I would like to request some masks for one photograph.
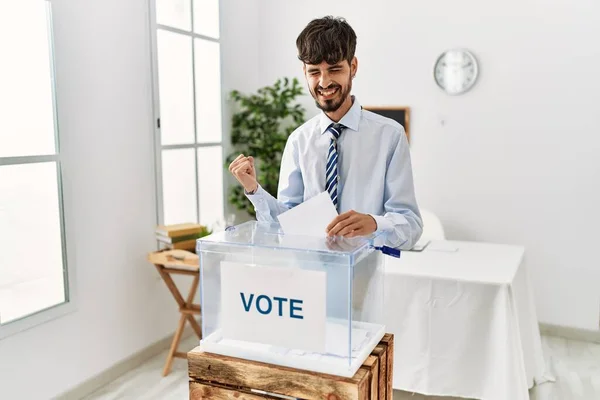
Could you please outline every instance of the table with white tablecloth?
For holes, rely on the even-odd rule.
[[[545,367],[538,324],[530,281],[523,262],[524,248],[519,246],[453,241],[432,241],[422,252],[403,252],[400,259],[386,257],[385,272],[385,322],[387,332],[395,334],[394,375],[393,388],[431,395],[453,396],[489,400],[513,400],[528,399],[528,388],[550,378],[545,375]]]

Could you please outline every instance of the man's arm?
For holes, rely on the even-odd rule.
[[[282,157],[278,186],[278,200],[257,184],[257,190],[251,193],[245,191],[246,195],[255,207],[257,220],[267,222],[277,222],[277,216],[301,203],[304,195],[304,186],[302,176],[300,169],[297,145],[294,134],[287,141]]]
[[[404,249],[411,249],[421,237],[423,225],[420,213],[415,196],[411,161],[408,142],[403,129],[399,140],[394,150],[387,169],[385,180],[384,208],[385,212],[384,216],[372,215],[377,224],[377,232],[385,231],[387,245]]]

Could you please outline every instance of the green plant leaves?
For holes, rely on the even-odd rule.
[[[255,157],[258,181],[265,190],[274,195],[277,193],[281,157],[289,135],[300,125],[305,122],[305,109],[299,104],[294,104],[297,97],[305,94],[297,78],[290,79],[286,77],[278,79],[272,86],[266,86],[258,89],[256,93],[246,95],[236,90],[230,91],[230,98],[236,103],[238,110],[232,117],[231,140],[234,150],[226,159],[225,169],[240,153]],[[237,185],[231,188],[228,199],[230,203],[238,209],[248,212],[251,216],[255,216],[254,208],[245,195],[241,186]]]

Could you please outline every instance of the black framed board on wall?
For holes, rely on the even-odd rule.
[[[392,119],[398,122],[404,127],[408,141],[410,142],[410,108],[407,106],[395,106],[383,107],[369,106],[365,106],[362,108]]]

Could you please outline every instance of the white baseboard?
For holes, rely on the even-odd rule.
[[[120,377],[130,371],[141,365],[146,361],[151,358],[170,348],[173,337],[173,334],[168,336],[143,349],[124,360],[110,367],[104,371],[78,385],[74,388],[67,391],[55,398],[57,400],[79,400],[83,398]],[[194,333],[190,326],[185,326],[181,339],[182,341],[190,336]]]
[[[600,330],[595,331],[577,328],[568,327],[557,325],[542,323],[539,324],[541,334],[549,336],[555,336],[573,340],[583,341],[587,342],[600,343]]]

